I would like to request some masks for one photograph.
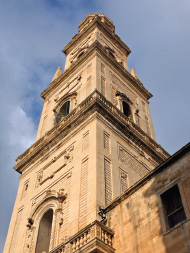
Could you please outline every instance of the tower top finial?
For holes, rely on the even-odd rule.
[[[100,20],[100,21],[106,25],[106,27],[114,33],[115,33],[115,27],[112,21],[103,13],[102,14],[96,13],[89,13],[82,21],[79,25],[79,33],[85,29],[90,23],[96,19]]]

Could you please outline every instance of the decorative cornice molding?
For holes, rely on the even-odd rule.
[[[108,54],[106,53],[106,49],[97,41],[95,41],[82,56],[67,69],[59,78],[52,82],[50,84],[41,94],[41,97],[45,99],[51,92],[61,85],[63,81],[67,78],[79,67],[84,63],[86,62],[88,58],[96,52],[99,52],[101,56],[102,56],[111,63],[111,64],[116,70],[120,72],[122,76],[128,80],[132,86],[145,96],[148,99],[152,97],[152,95],[143,85],[139,80],[135,78],[119,63]]]
[[[127,136],[129,137],[131,141],[137,143],[146,150],[153,154],[154,159],[160,163],[164,161],[169,155],[163,148],[152,139],[134,123],[129,120],[125,115],[110,102],[99,92],[96,90],[80,104],[68,115],[64,118],[50,130],[40,139],[35,143],[21,155],[17,159],[17,165],[14,167],[16,171],[22,173],[25,166],[29,166],[33,163],[38,159],[46,154],[51,149],[56,145],[79,125],[90,118],[93,114],[95,112],[104,116],[104,118],[106,114],[106,119],[110,121]]]
[[[76,42],[86,36],[96,28],[98,28],[112,40],[113,40],[114,44],[118,44],[118,45],[128,56],[131,52],[131,51],[127,45],[122,41],[118,35],[114,33],[109,29],[107,29],[107,27],[99,18],[95,17],[93,21],[89,23],[89,26],[88,26],[83,30],[79,33],[74,35],[71,41],[66,45],[62,51],[63,52],[67,55],[71,50]]]

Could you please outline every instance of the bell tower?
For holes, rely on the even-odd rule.
[[[113,23],[106,15],[90,13],[79,25],[79,31],[63,49],[66,56],[65,70],[58,68],[50,84],[41,94],[44,101],[43,109],[35,143],[21,155],[17,159],[15,170],[21,174],[18,192],[6,242],[4,252],[106,252],[114,252],[112,241],[114,233],[104,222],[102,208],[109,204],[122,193],[166,159],[169,155],[156,141],[154,130],[149,109],[149,100],[153,95],[143,86],[134,68],[129,73],[127,58],[131,51],[115,32],[115,27]]]

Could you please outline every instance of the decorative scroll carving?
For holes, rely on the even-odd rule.
[[[67,197],[67,194],[64,193],[64,189],[59,189],[59,191],[48,189],[45,193],[45,195],[41,202],[39,203],[38,204],[32,212],[29,219],[28,220],[27,225],[26,225],[28,229],[26,234],[25,249],[26,252],[33,252],[35,246],[33,242],[37,240],[37,234],[39,233],[35,233],[36,227],[38,231],[40,221],[43,216],[50,208],[54,210],[54,215],[52,229],[52,233],[51,237],[50,248],[54,248],[55,247],[57,231],[59,230],[57,228],[60,224],[60,218],[63,217],[63,203]]]
[[[43,170],[40,170],[37,174],[36,187],[38,187],[42,181],[43,175]]]
[[[68,163],[72,162],[73,158],[73,155],[74,145],[71,145],[62,152],[56,157],[53,158],[50,163],[49,163],[45,166],[37,173],[36,180],[36,184],[35,186],[37,187],[41,185],[47,181],[48,180],[53,178],[57,172],[59,172],[63,167],[67,166]],[[64,159],[64,163],[57,169],[53,172],[51,172],[48,176],[48,177],[43,178],[44,170],[45,170],[51,165],[57,161],[58,159],[62,157],[63,155]]]

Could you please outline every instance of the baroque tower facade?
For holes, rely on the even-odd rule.
[[[58,68],[50,84],[41,94],[44,101],[43,109],[35,143],[21,155],[17,159],[15,170],[21,174],[19,187],[6,242],[4,252],[75,252],[114,252],[113,242],[114,232],[104,221],[103,208],[109,205],[119,196],[149,173],[158,165],[167,159],[169,155],[156,141],[153,125],[149,109],[149,99],[153,96],[143,85],[134,69],[129,72],[127,58],[131,51],[115,32],[115,28],[113,22],[103,14],[95,14],[91,13],[79,24],[79,31],[63,49],[66,56],[65,68],[63,72]]]

